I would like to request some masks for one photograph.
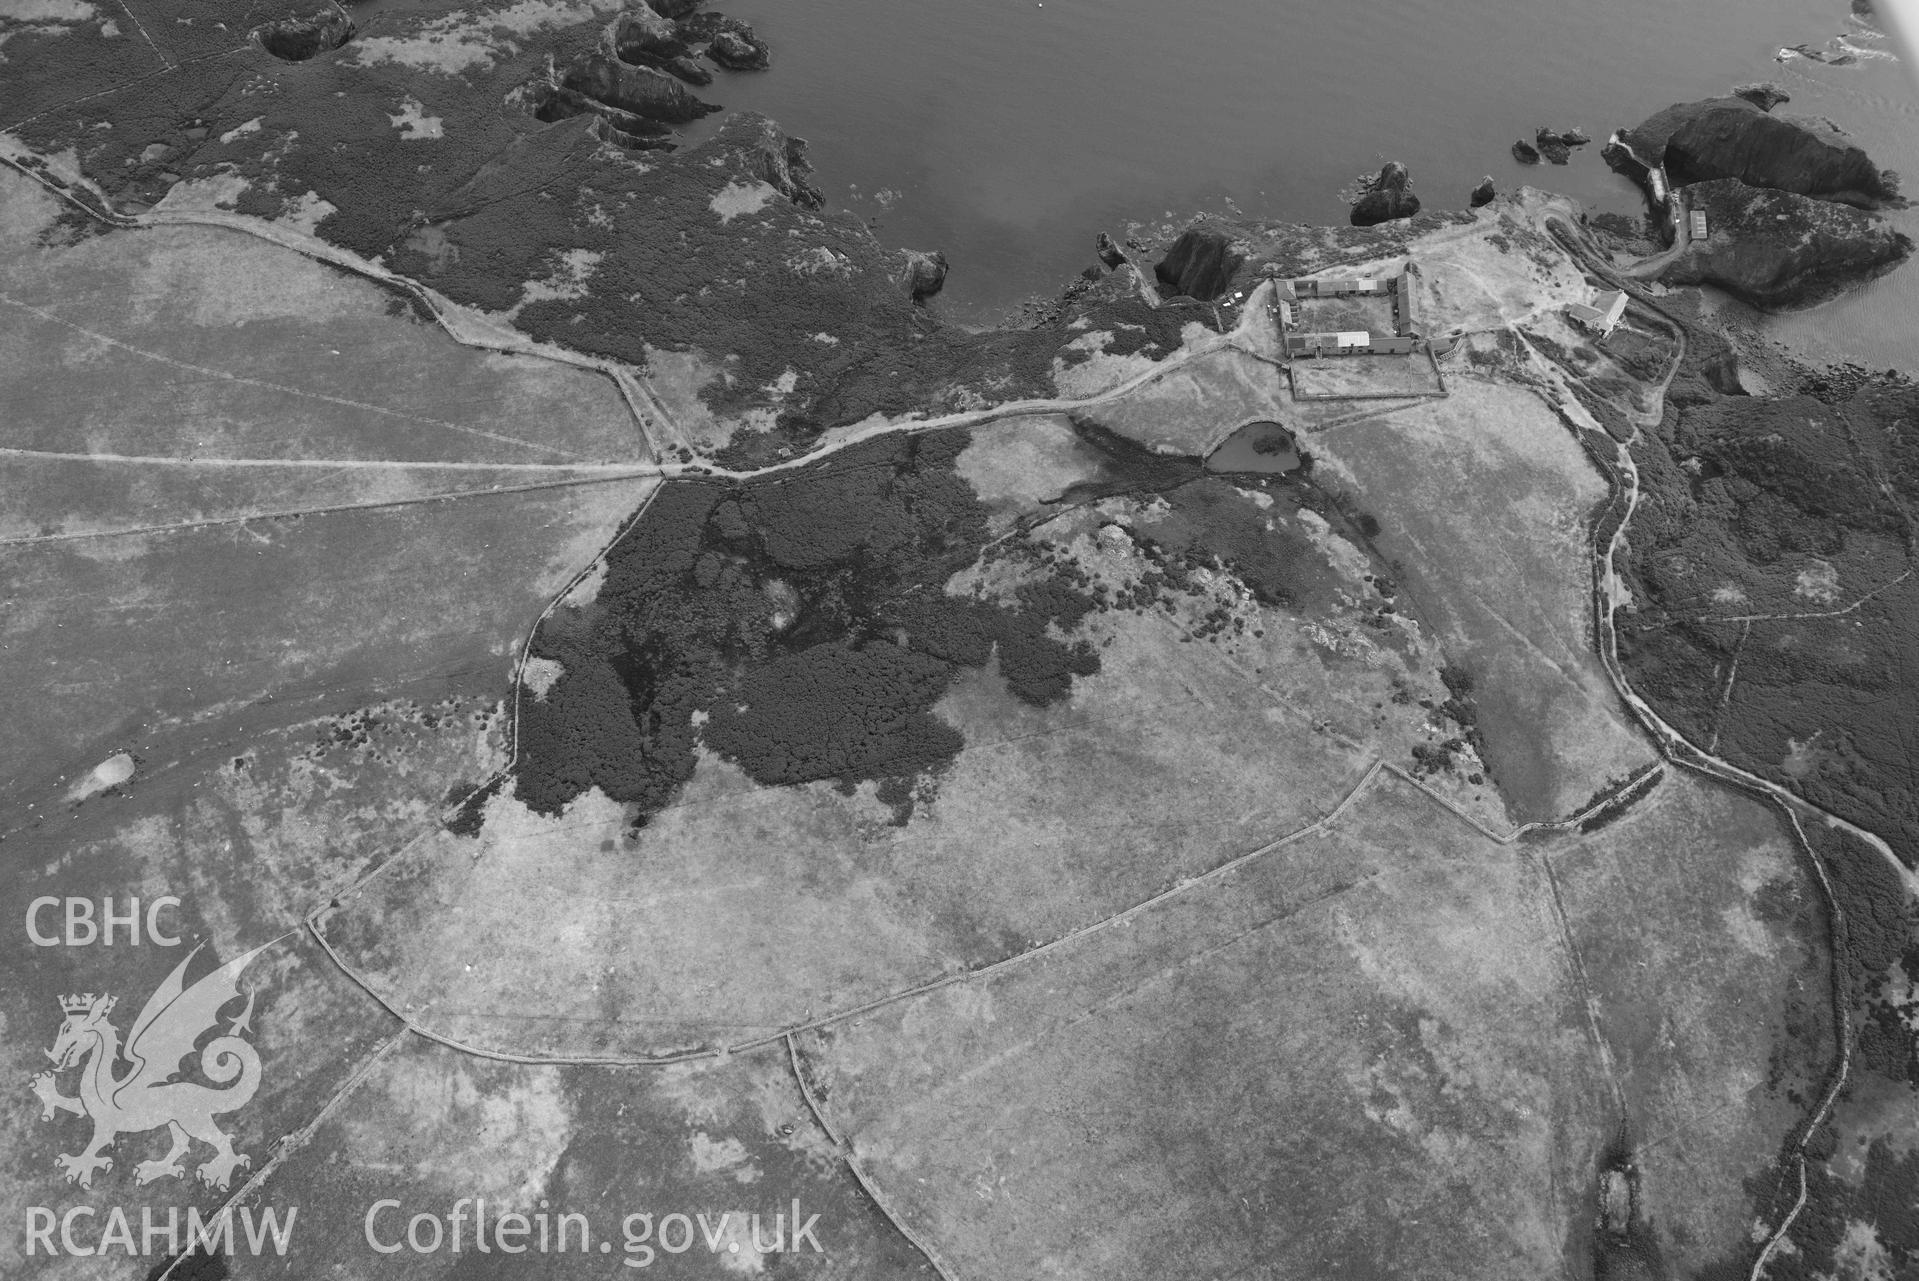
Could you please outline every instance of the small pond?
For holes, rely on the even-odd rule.
[[[1235,432],[1204,460],[1207,471],[1223,473],[1256,473],[1273,474],[1290,472],[1300,468],[1301,460],[1293,433],[1278,422],[1260,421],[1246,425]]]

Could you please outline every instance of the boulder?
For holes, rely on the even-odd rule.
[[[1478,208],[1491,203],[1497,196],[1494,180],[1491,175],[1486,175],[1482,180],[1480,184],[1474,188],[1470,194],[1469,201],[1471,207]]]
[[[1511,149],[1514,159],[1521,164],[1530,165],[1535,165],[1541,162],[1541,155],[1538,149],[1532,144],[1522,139],[1514,142]]]
[[[723,30],[714,36],[707,49],[707,56],[721,66],[731,70],[764,70],[770,65],[769,48],[750,33],[733,30]]]
[[[1096,252],[1101,263],[1109,270],[1114,270],[1127,261],[1125,254],[1107,233],[1099,232],[1096,239]]]
[[[1156,278],[1172,293],[1208,302],[1224,293],[1245,259],[1230,231],[1219,223],[1201,222],[1183,231],[1165,257],[1154,268]]]
[[[1583,146],[1589,144],[1593,139],[1581,128],[1575,127],[1559,133],[1560,139],[1569,146]]]
[[[1563,137],[1552,130],[1542,127],[1536,131],[1535,144],[1539,155],[1552,164],[1564,165],[1569,162],[1571,152],[1569,145]]]
[[[622,60],[633,63],[646,63],[672,57],[683,51],[684,42],[675,23],[646,6],[623,11],[610,30],[610,43],[615,55]]]
[[[942,287],[949,266],[942,252],[936,251],[929,253],[909,249],[901,251],[905,262],[900,277],[902,285],[917,303],[938,293]]]
[[[605,53],[596,52],[575,57],[559,74],[559,87],[644,119],[670,123],[685,123],[719,110],[718,106],[695,97],[679,80],[651,67],[630,65]]]
[[[1897,177],[1876,168],[1866,153],[1828,122],[1772,115],[1742,97],[1726,97],[1670,106],[1621,136],[1646,165],[1663,162],[1673,185],[1685,185],[1734,177],[1752,186],[1766,187],[1873,208],[1898,197]]]
[[[1409,170],[1402,163],[1394,161],[1386,164],[1367,189],[1353,204],[1350,213],[1351,225],[1363,227],[1377,225],[1384,222],[1411,217],[1419,212],[1421,205],[1419,197],[1411,191]]]
[[[1913,253],[1914,243],[1871,212],[1774,188],[1750,186],[1726,177],[1689,185],[1683,189],[1689,208],[1706,212],[1709,235],[1689,242],[1660,277],[1671,285],[1714,284],[1754,305],[1771,310],[1815,304],[1849,286],[1895,268]]]
[[[1785,89],[1773,82],[1756,82],[1737,86],[1732,91],[1732,96],[1748,101],[1763,111],[1769,112],[1775,107],[1791,100],[1790,95]]]

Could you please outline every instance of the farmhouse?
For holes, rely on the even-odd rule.
[[[1386,295],[1394,282],[1370,277],[1357,278],[1339,278],[1323,280],[1298,279],[1288,282],[1296,298],[1326,298],[1357,295],[1366,296]]]
[[[1286,351],[1289,356],[1310,357],[1334,355],[1409,354],[1415,350],[1415,341],[1411,337],[1376,335],[1366,330],[1287,334]]]
[[[1602,291],[1596,296],[1592,305],[1575,303],[1568,306],[1568,315],[1576,324],[1600,337],[1608,336],[1623,317],[1628,298],[1621,290]]]
[[[1413,296],[1413,282],[1407,274],[1391,277],[1368,277],[1280,280],[1277,284],[1277,317],[1287,356],[1409,354],[1417,349],[1417,324]],[[1300,321],[1302,300],[1348,298],[1377,297],[1391,301],[1392,333],[1357,330],[1294,332]]]

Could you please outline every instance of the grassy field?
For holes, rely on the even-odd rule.
[[[1449,656],[1473,675],[1492,769],[1517,818],[1544,819],[1573,813],[1603,787],[1654,759],[1613,692],[1593,651],[1586,516],[1607,494],[1603,480],[1557,417],[1531,391],[1463,376],[1453,381],[1450,398],[1374,416],[1306,438],[1320,471],[1349,482],[1356,499],[1381,524],[1374,546],[1400,570],[1418,612],[1437,626]]]
[[[27,1206],[122,1205],[136,1226],[149,1206],[163,1223],[169,1207],[211,1210],[274,1157],[278,1142],[313,1119],[359,1067],[399,1030],[397,1022],[343,977],[300,927],[301,914],[387,841],[433,817],[435,794],[492,757],[478,704],[446,700],[432,707],[376,709],[366,744],[340,742],[344,722],[330,720],[250,730],[243,744],[172,742],[173,754],[144,756],[132,781],[76,807],[44,805],[37,820],[8,832],[0,898],[22,907],[37,897],[113,899],[117,910],[170,893],[181,901],[157,920],[183,940],[179,946],[129,945],[123,930],[113,946],[36,948],[19,927],[0,942],[0,959],[12,979],[0,993],[0,1017],[11,1031],[0,1065],[20,1087],[19,1105],[0,1115],[0,1137],[10,1157],[0,1178],[0,1209],[24,1224]],[[165,1150],[164,1133],[124,1133],[109,1151],[114,1163],[85,1191],[62,1182],[53,1158],[82,1150],[86,1120],[61,1114],[46,1122],[25,1090],[61,1025],[60,997],[74,992],[105,992],[119,1001],[111,1022],[126,1035],[149,995],[199,943],[207,944],[188,980],[253,948],[271,944],[246,970],[239,987],[254,994],[249,1037],[262,1063],[258,1095],[219,1122],[252,1163],[224,1190],[202,1186],[191,1173],[211,1150],[197,1144],[187,1160],[187,1178],[138,1185],[134,1165]],[[21,1259],[22,1238],[12,1234],[0,1247],[0,1267],[19,1275],[84,1276],[89,1260]],[[60,911],[43,911],[40,924],[58,934]],[[77,1087],[69,1072],[59,1085],[70,1096]]]
[[[1446,389],[1430,358],[1422,351],[1401,355],[1367,355],[1294,359],[1289,367],[1293,395],[1300,401],[1335,398],[1441,396]]]
[[[439,500],[534,490],[592,489],[633,483],[617,474],[569,469],[536,470],[485,467],[288,465],[277,463],[235,468],[216,461],[176,465],[147,458],[132,461],[0,455],[0,491],[8,502],[0,517],[0,544],[88,541],[133,532],[153,533],[222,524],[269,530],[281,519],[358,509],[423,505]]]
[[[503,686],[510,646],[553,589],[589,558],[650,487],[646,479],[496,494],[583,475],[573,463],[639,458],[638,438],[615,387],[599,375],[546,361],[463,349],[374,286],[242,233],[182,228],[79,235],[40,189],[6,170],[0,185],[0,447],[0,543],[0,628],[16,698],[7,710],[18,730],[0,756],[7,796],[26,798],[117,749],[167,754],[169,734],[219,735],[221,723],[277,723],[266,702],[337,711],[379,697]]]
[[[615,530],[654,482],[637,480],[581,489],[474,497],[453,502],[304,517],[258,527],[228,524],[184,532],[0,548],[0,596],[13,602],[0,627],[12,681],[5,713],[16,729],[0,757],[12,794],[29,796],[116,750],[162,751],[170,734],[221,733],[219,722],[265,700],[348,710],[370,699],[457,688],[503,692],[516,642],[545,603]]]
[[[1599,832],[1542,849],[1557,879],[1571,937],[1580,956],[1638,1148],[1641,1182],[1668,1263],[1682,1276],[1741,1250],[1752,1210],[1742,1185],[1744,1173],[1762,1171],[1820,1091],[1833,1054],[1829,949],[1819,889],[1781,822],[1764,806],[1684,773],[1673,773],[1652,795]]]
[[[867,1198],[808,1109],[783,1048],[735,1061],[668,1070],[538,1067],[486,1062],[414,1040],[380,1064],[274,1180],[267,1201],[299,1204],[306,1235],[297,1274],[403,1277],[642,1275],[712,1278],[759,1274],[826,1279],[935,1277],[930,1265]],[[364,1241],[366,1209],[380,1198],[398,1199],[404,1208],[378,1219],[375,1230],[385,1241],[403,1239],[409,1216],[420,1211],[445,1218],[461,1198],[486,1197],[489,1220],[517,1211],[537,1223],[537,1213],[585,1215],[589,1235],[583,1252],[577,1223],[570,1228],[565,1251],[488,1258],[473,1249],[473,1207],[468,1205],[463,1253],[378,1255]],[[759,1217],[762,1246],[784,1233],[791,1249],[762,1255],[752,1248],[753,1217]],[[673,1213],[693,1220],[693,1245],[686,1249],[679,1224],[660,1229]],[[818,1215],[809,1237],[795,1241],[794,1204],[802,1222]]]
[[[501,758],[496,678],[478,695],[446,692],[451,679],[435,695],[348,704],[345,714],[313,717],[296,697],[258,702],[143,741],[133,778],[77,804],[42,795],[33,807],[9,807],[0,899],[20,907],[41,896],[150,903],[163,893],[181,900],[157,919],[182,945],[128,944],[123,931],[112,947],[35,948],[18,922],[0,945],[0,960],[13,978],[0,993],[0,1018],[12,1032],[0,1062],[20,1087],[20,1104],[0,1116],[0,1137],[10,1157],[0,1178],[0,1208],[24,1224],[27,1206],[121,1205],[137,1226],[146,1207],[163,1223],[169,1208],[210,1211],[250,1176],[267,1171],[282,1139],[313,1121],[370,1057],[399,1032],[399,1024],[339,971],[302,929],[304,916],[394,844],[435,825],[446,793],[497,768]],[[25,1088],[61,1024],[61,995],[105,991],[119,1000],[112,1022],[125,1035],[148,996],[197,942],[208,946],[188,978],[255,947],[272,944],[245,972],[241,986],[255,997],[249,1037],[262,1063],[259,1094],[220,1122],[251,1162],[224,1191],[201,1186],[190,1172],[210,1151],[197,1145],[187,1161],[188,1178],[137,1185],[134,1166],[164,1150],[163,1133],[128,1133],[112,1146],[113,1165],[86,1191],[62,1183],[53,1156],[81,1150],[85,1120],[63,1115],[44,1122]],[[53,1277],[99,1275],[99,1260],[20,1258],[21,1236],[0,1243],[0,1271]],[[60,910],[43,911],[39,924],[59,934]],[[296,1232],[294,1262],[309,1239]],[[59,1084],[70,1095],[76,1086],[69,1072]],[[264,1200],[287,1206],[276,1190]]]
[[[1402,783],[1381,778],[1332,827],[1040,960],[801,1038],[827,1112],[882,1190],[961,1274],[1004,1275],[1042,1258],[1062,1277],[1209,1276],[1265,1270],[1277,1275],[1436,1277],[1582,1275],[1591,1267],[1591,1198],[1603,1152],[1625,1126],[1642,1170],[1641,1207],[1667,1257],[1697,1264],[1745,1241],[1752,1217],[1740,1181],[1763,1170],[1799,1112],[1791,1094],[1823,1058],[1815,893],[1769,815],[1755,804],[1687,780],[1669,784],[1644,811],[1582,840],[1497,847]],[[1541,856],[1549,858],[1567,904],[1562,918]]]
[[[1110,477],[1101,454],[1082,440],[1062,416],[1010,419],[973,430],[971,444],[957,457],[957,469],[989,509],[989,524],[995,534],[1003,533],[1044,504],[1061,499],[1075,486]]]
[[[446,833],[422,844],[347,902],[327,928],[344,955],[397,1003],[419,1010],[439,1031],[476,1044],[551,1052],[648,1054],[740,1043],[962,970],[989,964],[1084,927],[1302,826],[1334,806],[1375,758],[1417,769],[1428,752],[1433,786],[1498,828],[1510,821],[1446,715],[1439,649],[1389,606],[1386,570],[1283,485],[1245,489],[1214,479],[1065,507],[947,584],[947,593],[1004,601],[1057,572],[1103,603],[1071,631],[1100,657],[1099,673],[1075,677],[1068,696],[1043,706],[1014,697],[996,665],[959,672],[932,712],[963,744],[951,763],[908,780],[910,804],[871,783],[763,787],[709,746],[698,754],[690,781],[643,823],[595,790],[542,818],[509,793],[493,800],[477,838]],[[971,445],[957,463],[999,521],[1048,518],[1038,495],[1121,467],[1050,418],[995,427],[986,463]],[[592,989],[598,1014],[590,1020],[555,1013],[556,1000]]]
[[[1250,421],[1287,419],[1283,371],[1238,351],[1223,350],[1170,371],[1118,399],[1098,405],[1086,413],[1100,425],[1155,452],[1199,456],[1211,451],[1235,430]]]
[[[384,289],[238,231],[181,227],[112,232],[56,247],[34,247],[32,226],[51,215],[50,199],[12,171],[0,172],[0,221],[20,234],[0,266],[0,448],[190,458],[374,459],[546,464],[634,460],[643,456],[638,432],[612,381],[592,372],[531,357],[462,348]]]
[[[1578,1244],[1569,1230],[1606,1122],[1596,1060],[1567,988],[1566,967],[1544,876],[1519,853],[1490,845],[1401,783],[1380,782],[1329,834],[1302,840],[1128,923],[989,981],[954,988],[801,1041],[831,1120],[845,1131],[869,1173],[961,1275],[1010,1275],[1040,1260],[1060,1277],[1270,1275],[1536,1277],[1573,1271]]]
[[[1301,298],[1297,304],[1298,329],[1304,332],[1330,332],[1363,330],[1388,336],[1395,333],[1392,298],[1381,295],[1345,295],[1320,298]]]
[[[507,797],[493,803],[475,860],[470,839],[441,835],[349,902],[330,931],[350,960],[400,1003],[425,1009],[443,1032],[479,1043],[571,1052],[657,1052],[691,1045],[735,1043],[1020,951],[1100,918],[1299,826],[1333,804],[1366,764],[1355,749],[1313,729],[1297,710],[1241,693],[1242,672],[1154,619],[1125,616],[1094,628],[1104,668],[1067,702],[1041,710],[1012,701],[996,674],[962,677],[937,710],[969,743],[930,801],[898,828],[868,785],[849,797],[827,784],[760,789],[736,768],[705,755],[679,800],[629,836],[623,809],[589,795],[556,819],[540,820]],[[553,1014],[565,993],[597,983],[595,1019]]]

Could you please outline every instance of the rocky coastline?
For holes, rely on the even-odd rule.
[[[1772,114],[1790,96],[1773,84],[1742,85],[1728,96],[1672,105],[1610,139],[1601,154],[1612,168],[1639,181],[1663,226],[1671,257],[1658,279],[1670,285],[1712,284],[1761,309],[1780,310],[1808,306],[1897,267],[1913,254],[1913,242],[1879,216],[1883,209],[1905,207],[1897,174],[1880,168],[1831,121]],[[1699,214],[1704,216],[1705,236],[1694,234]]]

